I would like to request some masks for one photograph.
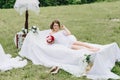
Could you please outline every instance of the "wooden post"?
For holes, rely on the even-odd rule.
[[[27,34],[28,32],[28,19],[29,13],[28,15],[28,10],[26,10],[25,17],[25,29],[27,29]]]

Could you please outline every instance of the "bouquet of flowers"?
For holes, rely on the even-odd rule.
[[[90,61],[90,56],[92,55],[86,55],[86,61],[89,65]]]
[[[85,62],[88,64],[92,61],[90,61],[91,55],[90,54],[86,54],[84,55],[85,59],[82,61]]]
[[[49,45],[50,44],[54,43],[54,39],[55,41],[54,36],[50,35],[46,37],[46,41]]]
[[[93,63],[91,61],[91,56],[92,55],[88,54],[83,55],[85,56],[85,60],[84,60],[87,64],[86,68],[86,72],[84,73],[88,73],[92,67],[93,65]]]

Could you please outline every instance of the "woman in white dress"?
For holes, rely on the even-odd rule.
[[[76,39],[72,40],[71,39],[69,36],[71,36],[71,32],[69,31],[67,27],[63,26],[65,25],[60,26],[60,24],[59,20],[55,20],[51,23],[50,28],[51,30],[50,35],[53,35],[55,38],[55,42],[53,43],[61,44],[72,49],[77,50],[84,48],[85,48],[91,51],[95,52],[99,50],[99,49],[84,43],[85,42],[77,41]]]
[[[90,60],[93,64],[92,68],[89,71],[86,75],[87,78],[94,80],[106,80],[110,78],[115,79],[120,79],[120,76],[117,75],[112,72],[111,71],[114,66],[116,61],[120,61],[120,51],[119,47],[116,42],[110,44],[102,45],[98,44],[84,43],[86,45],[91,45],[89,46],[97,49],[97,48],[101,49],[98,51],[96,50],[95,52],[90,50],[89,48],[85,49],[84,48],[79,50],[74,49],[70,49],[72,45],[73,44],[67,45],[69,41],[62,41],[67,38],[66,37],[72,42],[72,41],[75,42],[78,40],[71,38],[71,35],[67,36],[66,35],[62,35],[62,31],[64,32],[64,30],[61,30],[58,26],[59,31],[58,32],[52,31],[54,29],[48,30],[39,31],[38,34],[36,34],[31,31],[28,33],[25,39],[21,49],[19,53],[20,56],[25,57],[30,60],[31,60],[33,64],[38,65],[42,65],[48,67],[53,67],[51,70],[50,69],[51,73],[57,73],[59,69],[59,68],[73,75],[73,76],[80,77],[86,72],[86,68],[88,65],[88,63],[86,61],[86,56],[84,55],[91,55],[90,58]],[[46,36],[50,35],[54,36],[53,40],[55,42],[48,45],[46,42]],[[61,43],[57,42],[60,41]],[[55,29],[57,29],[56,27]],[[54,67],[52,66],[56,66]]]
[[[51,23],[50,28],[51,30],[50,35],[51,35],[55,38],[54,43],[54,44],[58,44],[63,45],[70,48],[75,50],[79,50],[84,48],[89,50],[90,51],[95,52],[99,50],[99,48],[96,48],[87,44],[83,43],[85,42],[77,41],[77,40],[72,34],[71,36],[71,32],[67,29],[68,28],[63,25],[61,27],[59,20],[55,20]],[[55,73],[59,72],[58,71],[58,67],[53,67],[50,71],[50,72]],[[52,43],[53,45],[53,42]]]

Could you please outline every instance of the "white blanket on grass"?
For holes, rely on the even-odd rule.
[[[14,58],[11,58],[13,57],[9,54],[5,54],[5,53],[1,45],[0,46],[0,71],[5,71],[10,70],[14,68],[21,68],[25,66],[26,64],[27,66],[27,60],[22,60],[22,58],[18,56]]]
[[[114,66],[116,61],[120,58],[120,51],[118,45],[116,43],[112,43],[107,45],[103,45],[93,44],[87,43],[87,44],[100,48],[100,51],[99,51],[95,53],[89,51],[85,49],[77,50],[73,50],[62,45],[56,44],[48,45],[46,42],[46,36],[49,34],[50,30],[46,30],[42,31],[37,32],[39,33],[34,33],[30,32],[28,33],[25,39],[22,47],[20,52],[19,53],[20,56],[25,57],[29,59],[33,62],[33,64],[39,65],[43,65],[47,67],[58,66],[62,69],[73,75],[77,77],[79,77],[83,76],[84,73],[86,68],[87,64],[84,60],[85,60],[85,54],[90,54],[92,55],[91,58],[93,60],[93,64],[94,64],[92,68],[86,76],[91,79],[105,79],[112,78],[116,79],[120,78],[120,77],[112,72],[111,71],[111,70]]]

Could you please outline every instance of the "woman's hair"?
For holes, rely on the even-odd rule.
[[[52,22],[50,26],[50,29],[54,29],[53,28],[54,23],[57,23],[60,29],[60,21],[59,20],[55,20],[53,21]]]

